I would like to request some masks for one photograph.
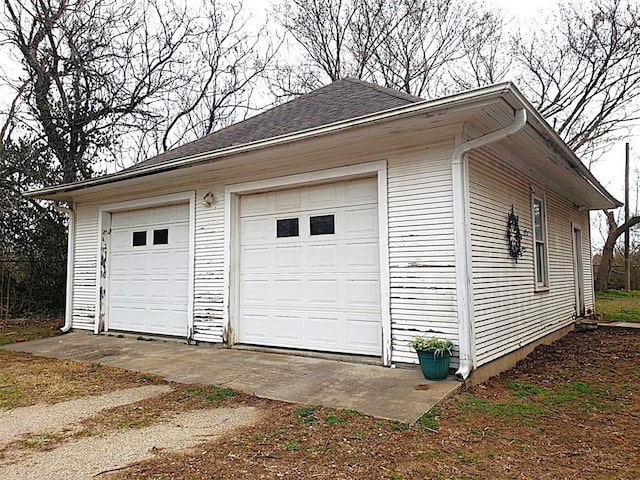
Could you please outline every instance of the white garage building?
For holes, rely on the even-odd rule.
[[[32,196],[71,203],[71,219],[67,327],[95,332],[120,331],[183,337],[191,341],[252,345],[378,357],[381,365],[417,361],[408,343],[416,334],[451,338],[456,345],[458,375],[466,379],[474,370],[570,330],[575,318],[593,309],[593,297],[588,210],[619,206],[512,84],[503,84],[429,101],[347,78],[116,174],[28,193]],[[514,252],[514,221],[520,235]]]

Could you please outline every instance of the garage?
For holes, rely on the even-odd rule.
[[[310,350],[381,356],[382,335],[377,194],[377,181],[376,177],[240,196],[238,339],[239,343]]]
[[[189,204],[181,204],[112,213],[108,266],[108,329],[186,337],[188,332],[189,244]]]

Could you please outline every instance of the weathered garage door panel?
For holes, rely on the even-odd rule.
[[[377,218],[377,184],[375,178],[241,196],[240,231],[240,308],[239,342],[327,351],[381,355],[381,324],[378,231]]]
[[[189,283],[189,204],[184,204],[112,213],[109,265],[109,286],[107,291],[109,298],[108,329],[182,336],[187,336],[188,287]]]

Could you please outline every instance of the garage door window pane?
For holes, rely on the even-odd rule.
[[[153,244],[156,245],[164,244],[168,244],[168,229],[162,229],[158,230],[154,230],[153,237]]]
[[[285,219],[277,220],[277,238],[286,237],[297,237],[299,234],[299,225],[298,218],[293,218],[289,219]]]
[[[310,234],[314,235],[335,234],[334,221],[334,215],[326,215],[320,216],[310,217]]]
[[[133,246],[145,246],[146,244],[146,231],[141,231],[137,232],[133,232]]]

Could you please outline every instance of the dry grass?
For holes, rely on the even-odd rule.
[[[95,363],[88,363],[32,356],[28,354],[0,350],[0,408],[12,408],[41,403],[54,403],[81,396],[104,393],[119,389],[145,384],[156,384],[165,383],[162,379],[153,375],[132,372]]]
[[[56,336],[61,334],[60,330],[64,322],[58,318],[16,318],[14,319],[0,320],[0,346],[15,343]]]

